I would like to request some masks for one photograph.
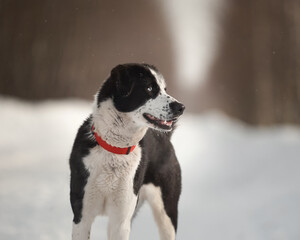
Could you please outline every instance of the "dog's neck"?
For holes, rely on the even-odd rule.
[[[133,146],[138,144],[139,142],[144,136],[147,130],[147,127],[140,126],[136,123],[130,118],[129,114],[117,111],[113,105],[112,99],[110,99],[103,102],[101,102],[99,108],[95,102],[93,109],[93,122],[95,130],[100,137],[110,145],[117,147],[122,148]]]

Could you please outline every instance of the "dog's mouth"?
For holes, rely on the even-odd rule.
[[[150,123],[159,128],[165,130],[171,130],[174,123],[177,121],[178,117],[175,118],[170,120],[163,120],[156,117],[148,113],[144,113],[143,115],[146,120]]]

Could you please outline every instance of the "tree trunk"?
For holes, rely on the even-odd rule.
[[[222,108],[228,113],[249,123],[255,124],[300,123],[300,38],[300,2],[296,0],[279,1],[259,0],[247,1],[229,0],[229,11],[223,22],[222,28],[224,33],[219,54],[211,72],[210,79],[204,91],[209,91],[206,95],[210,96],[210,102],[206,107],[215,107]]]
[[[91,99],[98,89],[102,82],[108,75],[113,67],[118,64],[128,62],[148,62],[157,66],[168,79],[172,79],[172,51],[168,32],[165,26],[164,20],[157,1],[137,0],[131,0],[130,2],[113,0],[107,1],[101,1],[91,0],[87,1],[73,0],[60,1],[56,0],[27,0],[23,1],[13,0],[3,0],[0,4],[0,94],[10,95],[33,100],[37,99],[73,97],[82,97]]]

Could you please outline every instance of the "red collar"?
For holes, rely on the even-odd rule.
[[[93,124],[91,131],[93,135],[94,135],[97,142],[101,147],[108,151],[112,153],[119,154],[127,155],[133,151],[135,149],[136,145],[130,147],[124,148],[115,147],[110,145],[101,138],[95,131],[94,125]]]

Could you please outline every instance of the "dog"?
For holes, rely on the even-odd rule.
[[[78,130],[73,146],[69,161],[71,173],[70,190],[70,199],[73,215],[72,240],[89,240],[91,227],[96,216],[101,215],[108,216],[108,226],[107,235],[109,240],[128,240],[130,235],[131,223],[133,217],[144,201],[148,201],[159,229],[160,240],[174,240],[177,228],[178,208],[178,203],[181,191],[181,170],[172,145],[170,138],[178,120],[184,111],[185,106],[174,98],[166,93],[166,85],[163,77],[156,67],[148,64],[120,64],[112,69],[110,75],[105,81],[95,97],[92,113],[84,122]]]

